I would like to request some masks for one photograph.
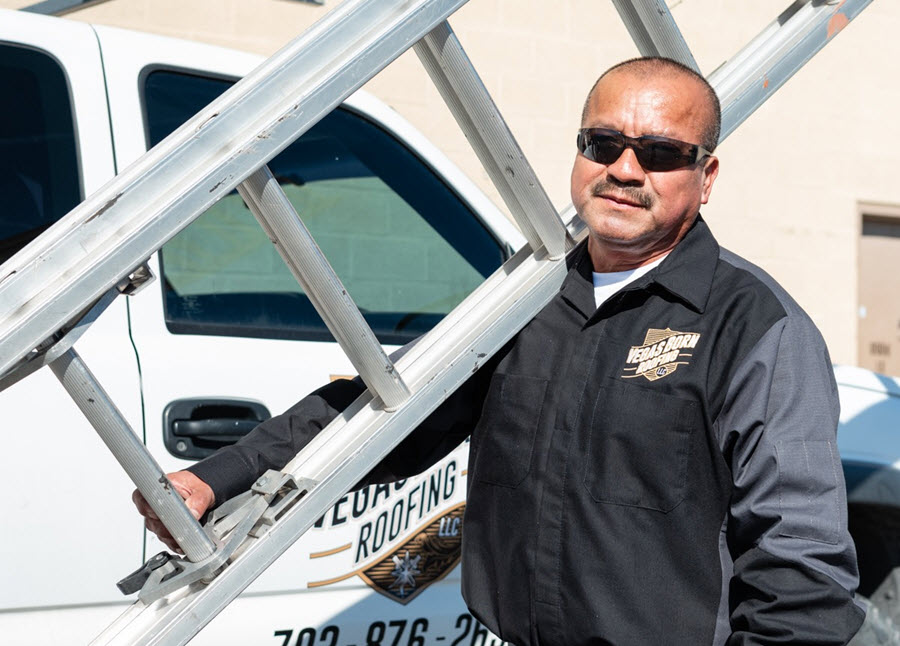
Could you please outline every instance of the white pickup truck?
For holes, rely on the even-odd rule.
[[[324,382],[354,371],[236,193],[229,195],[170,241],[148,261],[157,280],[133,297],[116,300],[79,343],[77,348],[166,471],[176,470],[228,443]],[[478,189],[419,133],[379,100],[359,91],[269,164],[383,343],[393,348],[425,332],[523,243],[520,234]],[[258,57],[231,50],[0,9],[0,264],[260,62]],[[498,646],[502,643],[468,614],[458,592],[459,541],[466,486],[467,447],[462,446],[422,476],[388,486],[374,486],[345,496],[271,568],[193,640],[195,644],[278,646]],[[163,548],[144,528],[129,499],[131,484],[49,371],[44,370],[0,393],[0,512],[0,642],[20,645],[85,644],[132,601],[119,595],[114,583]],[[864,591],[871,593],[898,561],[900,383],[856,369],[837,370],[844,407],[840,439],[847,466],[853,528],[860,546]]]

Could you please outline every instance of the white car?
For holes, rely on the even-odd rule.
[[[900,380],[859,368],[841,366],[835,369],[841,403],[838,443],[847,485],[849,529],[856,544],[860,574],[859,594],[869,599],[873,605],[868,612],[866,624],[851,644],[855,646],[868,646],[876,644],[900,644],[900,427]]]

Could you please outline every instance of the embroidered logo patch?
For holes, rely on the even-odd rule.
[[[692,356],[691,349],[695,348],[701,336],[699,333],[674,331],[668,328],[664,330],[651,328],[647,332],[643,345],[631,347],[628,353],[624,372],[633,374],[623,374],[622,378],[633,378],[642,376],[651,381],[662,378],[674,372],[678,366],[690,363],[684,359]]]

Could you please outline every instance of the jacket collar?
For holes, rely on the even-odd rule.
[[[706,307],[719,255],[719,246],[702,217],[699,214],[685,236],[658,266],[627,287],[624,291],[646,289],[652,284],[656,284],[698,312],[703,313]],[[574,250],[569,259],[570,270],[561,288],[561,296],[588,319],[596,309],[593,289],[592,264],[587,249],[587,239]]]

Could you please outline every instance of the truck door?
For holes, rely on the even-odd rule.
[[[148,446],[166,470],[180,469],[239,436],[328,380],[354,374],[354,370],[238,195],[231,193],[177,235],[150,262],[159,280],[131,300],[131,327],[141,363]],[[502,263],[514,235],[502,237],[476,211],[390,124],[390,111],[376,100],[360,95],[337,109],[269,164],[382,342],[394,348],[424,333]],[[421,477],[346,497],[195,640],[199,643],[345,644],[350,643],[437,644],[477,629],[460,598],[457,574],[450,574],[458,560],[459,528],[464,498],[467,451],[465,445]],[[119,158],[131,160],[162,139],[225,90],[256,61],[233,51],[97,28],[108,62],[113,127]],[[409,542],[431,533],[456,546],[437,567],[426,568]],[[144,114],[141,128],[129,118],[138,107]],[[148,555],[163,548],[154,538],[148,538]],[[394,570],[408,574],[406,585],[396,585]],[[502,215],[486,208],[503,229]]]
[[[84,643],[122,609],[115,581],[142,561],[142,529],[128,498],[129,480],[48,369],[43,369],[0,393],[0,469],[3,475],[0,503],[5,518],[0,540],[0,627],[4,642],[21,644]],[[90,26],[12,11],[0,11],[0,264],[115,174],[101,56]],[[78,350],[138,433],[143,433],[136,359],[128,337],[126,305],[122,299],[105,312],[78,344]]]

